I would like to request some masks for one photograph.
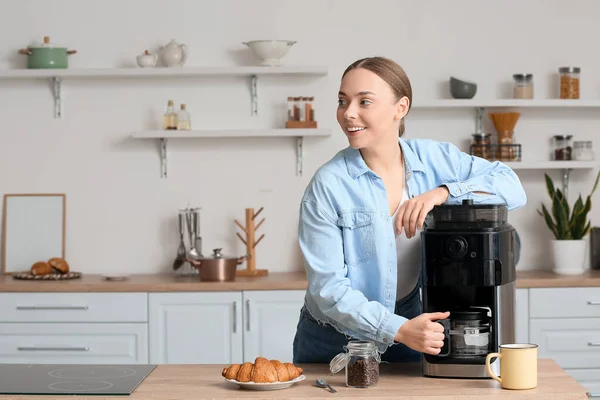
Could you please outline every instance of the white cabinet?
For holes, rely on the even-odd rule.
[[[529,294],[528,289],[520,289],[522,288],[516,290],[515,327],[515,342],[520,343],[529,343]]]
[[[147,325],[142,323],[98,324],[43,323],[2,323],[0,327],[0,363],[18,363],[113,364],[148,364],[148,354]]]
[[[206,292],[202,293],[149,293],[149,326],[150,362],[162,364],[219,364],[238,363],[242,362],[242,294],[238,292]]]
[[[183,364],[189,363],[204,364],[225,364],[252,361],[258,356],[285,361],[292,361],[292,347],[300,310],[304,302],[304,290],[284,290],[280,291],[211,292],[197,293],[149,293],[149,325],[150,363]]]
[[[291,362],[293,357],[293,343],[300,314],[300,310],[304,302],[305,291],[283,290],[285,291],[243,291],[244,309],[244,361],[252,361],[259,356]]]
[[[140,364],[148,363],[147,293],[0,293],[0,363],[45,363]]]
[[[528,309],[528,332],[527,341],[538,345],[538,357],[552,359],[569,373],[584,386],[595,397],[600,397],[600,289],[591,287],[570,287],[568,288],[542,288],[520,289],[527,292],[527,296],[521,295],[522,301],[527,297]],[[522,320],[523,316],[517,315],[517,321]]]

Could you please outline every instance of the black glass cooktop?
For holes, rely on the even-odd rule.
[[[0,394],[9,394],[84,395],[130,395],[157,365],[104,365],[96,364],[92,365],[54,364],[0,364]]]

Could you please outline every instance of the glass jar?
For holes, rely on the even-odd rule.
[[[559,67],[560,87],[560,99],[580,99],[580,67]]]
[[[533,99],[534,97],[533,74],[513,74],[513,99]]]
[[[486,159],[490,159],[491,147],[491,134],[487,133],[476,133],[472,135],[471,155]]]
[[[381,361],[380,353],[375,343],[371,341],[357,340],[351,340],[343,349],[347,351],[337,355],[330,361],[330,371],[334,374],[345,368],[346,386],[354,388],[366,388],[377,385],[379,381],[379,364]]]
[[[571,140],[573,135],[555,135],[553,138],[553,152],[554,160],[572,160],[572,144]]]
[[[294,97],[291,97],[291,96],[287,98],[287,121],[293,121],[294,119]]]
[[[590,161],[594,160],[594,153],[592,147],[592,141],[573,141],[573,159],[579,161]]]

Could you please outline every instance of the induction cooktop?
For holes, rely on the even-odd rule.
[[[79,395],[130,395],[157,365],[115,365],[93,364],[0,364],[0,394],[16,394]]]

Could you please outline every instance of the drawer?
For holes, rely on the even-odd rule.
[[[147,324],[143,323],[131,324],[95,324],[91,325],[77,324],[30,323],[24,324],[16,323],[0,324],[0,363],[62,363],[71,364],[80,363],[103,364],[143,364],[148,362],[148,349]]]
[[[538,358],[553,358],[563,369],[574,368],[600,368],[600,318],[574,319],[539,319],[530,321],[530,342],[538,344]]]
[[[530,318],[548,318],[563,317],[567,318],[588,317],[600,317],[600,288],[535,288],[530,290]]]
[[[147,293],[0,293],[0,322],[147,322],[148,318],[147,305]]]
[[[585,387],[591,398],[595,398],[600,399],[600,369],[576,369],[570,370],[564,370],[571,375],[575,379],[583,386]]]

